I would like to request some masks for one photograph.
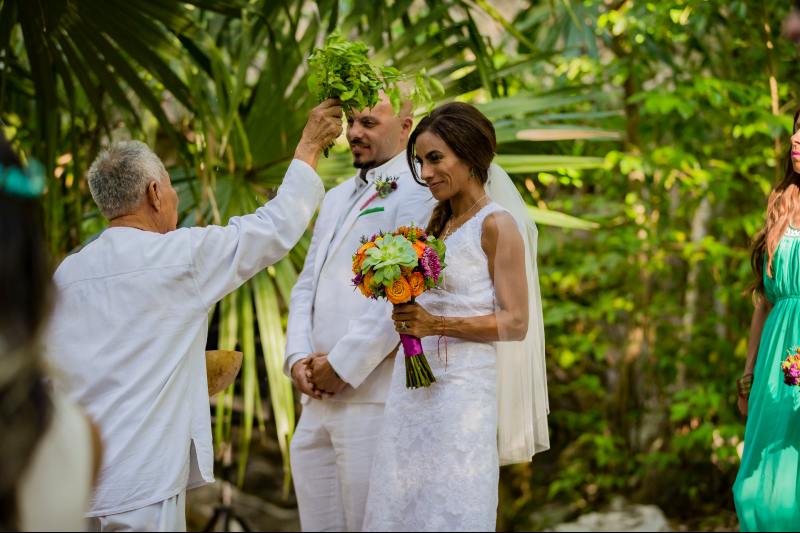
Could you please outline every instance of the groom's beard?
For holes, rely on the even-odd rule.
[[[369,145],[363,142],[359,139],[355,139],[350,142],[351,154],[354,148],[361,153],[358,156],[353,152],[353,166],[358,169],[361,169],[363,175],[369,170],[385,163],[389,158],[382,160],[379,153],[377,153],[378,149],[375,145]],[[369,155],[365,154],[368,150]]]
[[[366,171],[376,166],[374,158],[370,159],[360,159],[353,153],[353,167]],[[351,143],[350,147],[352,153],[353,148],[367,148],[366,145],[358,141],[356,141]]]
[[[366,171],[377,166],[374,160],[366,161],[358,161],[354,160],[353,164],[354,168],[360,169]]]
[[[369,160],[358,160],[354,159],[353,164],[354,168],[361,170],[361,175],[364,176],[369,170],[380,166],[387,162],[389,159],[379,161],[373,158]]]

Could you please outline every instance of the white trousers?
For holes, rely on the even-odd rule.
[[[373,455],[381,430],[384,408],[383,403],[351,403],[311,399],[304,407],[290,447],[291,466],[298,503],[302,531],[361,531],[364,517]]]
[[[186,532],[185,505],[185,490],[178,494],[168,499],[139,509],[105,516],[87,518],[87,531],[94,532],[126,532],[130,531],[149,532]]]

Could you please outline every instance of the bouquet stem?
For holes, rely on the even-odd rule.
[[[428,387],[436,380],[424,354],[422,348],[421,340],[417,337],[400,333],[401,340],[405,353],[406,381],[407,388],[414,389],[422,387]]]

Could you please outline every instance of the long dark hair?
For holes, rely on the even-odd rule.
[[[418,173],[415,162],[415,141],[422,132],[430,132],[442,139],[455,154],[459,158],[469,166],[474,176],[484,185],[488,179],[488,169],[495,154],[496,144],[495,130],[490,120],[475,107],[466,103],[452,102],[438,107],[421,120],[410,136],[406,152],[408,163],[414,178],[420,185],[425,185]],[[448,220],[452,215],[452,209],[448,200],[438,203],[434,209],[426,233],[439,236]]]
[[[766,258],[766,272],[768,276],[773,277],[772,265],[774,254],[782,237],[786,231],[794,215],[800,213],[800,175],[794,169],[791,156],[792,147],[790,142],[784,177],[773,190],[768,199],[765,225],[754,238],[751,253],[751,266],[756,277],[754,288],[756,295],[763,296],[765,289],[764,282],[765,262]],[[793,132],[796,130],[800,109],[794,114]]]
[[[21,478],[28,466],[38,443],[48,426],[51,409],[50,397],[45,385],[36,343],[49,308],[50,280],[50,267],[43,241],[41,209],[37,199],[18,196],[4,191],[0,180],[0,254],[3,258],[0,262],[0,363],[9,373],[0,380],[0,434],[4,435],[0,441],[0,529],[7,531],[19,529],[18,519],[17,490]],[[0,176],[12,169],[21,170],[23,164],[0,133]]]

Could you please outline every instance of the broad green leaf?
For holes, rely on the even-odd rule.
[[[531,217],[537,224],[559,227],[566,229],[591,230],[599,228],[599,224],[581,219],[577,217],[556,211],[541,208],[533,206],[527,206]]]
[[[543,155],[526,155],[498,154],[495,159],[494,162],[502,167],[508,174],[528,173],[541,172],[562,169],[586,169],[603,168],[605,162],[604,158],[597,157],[575,156]]]
[[[238,472],[237,479],[240,487],[244,484],[245,474],[249,452],[255,413],[255,402],[258,395],[258,383],[256,361],[255,336],[255,323],[253,315],[253,302],[249,285],[244,285],[239,290],[239,311],[240,327],[239,331],[243,356],[241,375],[241,393],[243,401],[243,410],[241,422],[241,432],[237,454]]]
[[[280,317],[280,309],[273,279],[263,270],[252,281],[262,352],[267,371],[267,378],[279,444],[283,458],[284,476],[284,494],[287,495],[290,487],[291,473],[289,458],[289,445],[294,429],[294,396],[292,383],[283,372],[285,340]]]
[[[517,140],[538,141],[581,140],[581,139],[590,140],[594,139],[613,140],[621,140],[623,136],[622,132],[587,128],[564,126],[533,129],[526,129],[517,131],[515,136]]]
[[[238,327],[239,314],[237,308],[237,298],[238,292],[233,292],[218,303],[219,311],[219,329],[218,348],[224,350],[235,350],[237,345]],[[221,393],[217,400],[215,422],[215,441],[217,445],[230,445],[232,413],[232,405],[235,383],[233,383],[225,391]]]

